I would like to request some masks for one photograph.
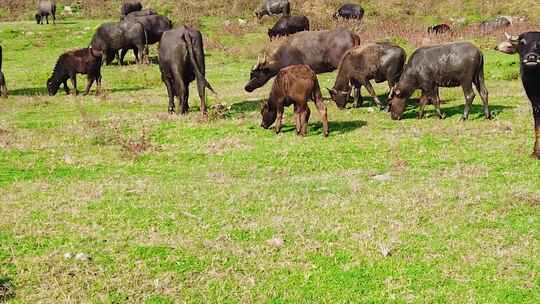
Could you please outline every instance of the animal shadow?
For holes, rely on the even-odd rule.
[[[259,99],[257,100],[247,100],[237,103],[231,105],[231,108],[230,113],[234,115],[235,114],[247,113],[252,112],[259,112],[261,108],[261,105],[264,101],[264,99]]]
[[[12,90],[9,90],[9,95],[12,96],[31,96],[48,95],[48,92],[46,87],[36,87],[32,88],[24,88]]]
[[[329,125],[330,137],[333,134],[343,134],[348,133],[363,127],[367,125],[367,122],[358,120],[360,121],[329,121]],[[308,132],[307,136],[318,135],[322,135],[323,131],[323,127],[322,122],[318,121],[319,122],[309,123],[308,128]],[[296,128],[293,122],[285,123],[280,131],[283,133],[296,132]]]
[[[447,107],[444,107],[444,101],[441,107],[441,111],[445,118],[450,118],[456,116],[462,116],[464,111],[464,104]],[[416,119],[419,111],[418,102],[419,104],[419,99],[412,99],[407,107],[406,111],[403,116],[403,119]],[[480,101],[480,104],[473,104],[470,111],[469,119],[484,119],[483,105]],[[514,108],[513,106],[489,105],[489,109],[491,113],[492,118],[496,117],[506,110]],[[434,106],[430,104],[431,105],[426,105],[425,112],[425,117],[437,117]]]

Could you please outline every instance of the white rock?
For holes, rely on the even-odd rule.
[[[65,258],[63,259],[71,259],[73,258],[73,254],[69,252],[67,253],[65,253],[63,257]]]
[[[82,261],[87,261],[91,260],[91,258],[88,254],[82,253],[78,253],[77,255],[76,253],[75,260]]]
[[[373,177],[374,180],[382,182],[391,180],[392,179],[392,175],[391,177],[390,173],[384,173],[386,174],[377,175]]]
[[[277,248],[281,248],[284,244],[284,240],[281,238],[276,238],[278,237],[274,238],[273,238],[266,241],[267,245]]]

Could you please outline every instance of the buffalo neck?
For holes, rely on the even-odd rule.
[[[336,90],[343,91],[348,91],[350,88],[350,78],[349,76],[346,68],[340,68],[337,75],[335,83],[333,88]]]

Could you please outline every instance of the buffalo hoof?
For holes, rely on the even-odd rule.
[[[533,152],[530,157],[534,159],[540,160],[540,151],[536,151],[538,152]]]

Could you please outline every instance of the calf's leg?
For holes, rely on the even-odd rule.
[[[472,87],[472,83],[468,82],[467,83],[462,85],[463,90],[466,102],[465,104],[464,113],[462,119],[463,121],[468,119],[469,114],[475,97],[475,94]]]
[[[425,111],[425,107],[429,101],[430,98],[429,98],[427,93],[426,92],[422,92],[422,94],[419,105],[419,109],[417,117],[419,119],[423,119],[424,117]]]
[[[88,95],[92,85],[93,85],[93,84],[95,80],[95,78],[94,77],[89,75],[87,80],[87,84],[84,95]]]
[[[70,92],[69,87],[67,82],[67,78],[63,83],[64,90],[67,96],[68,95],[69,95]]]
[[[70,79],[74,88],[75,92],[75,95],[79,95],[77,94],[79,93],[77,87],[76,75],[77,74],[73,73],[70,75]]]
[[[320,92],[315,92],[314,97],[314,101],[316,105],[318,111],[321,117],[321,118],[323,125],[323,136],[326,137],[329,135],[329,130],[327,114],[327,109],[325,104],[323,101],[321,93]]]
[[[360,108],[362,106],[363,102],[363,98],[361,94],[361,85],[357,85],[359,86],[355,86],[355,99],[356,101],[355,106],[356,108]]]
[[[382,103],[377,96],[375,91],[370,82],[370,81],[367,80],[363,83],[366,88],[380,109],[384,109],[384,107]]]
[[[275,124],[275,130],[276,134],[279,134],[281,132],[283,116],[284,111],[284,107],[282,106],[278,106],[277,111],[277,116]]]

